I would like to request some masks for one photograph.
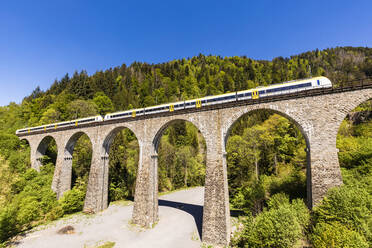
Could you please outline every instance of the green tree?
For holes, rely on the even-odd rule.
[[[82,118],[90,116],[97,115],[98,113],[98,111],[97,106],[93,103],[88,101],[82,100],[75,100],[73,101],[67,105],[67,110],[66,108],[67,115],[69,119],[75,119]]]
[[[93,99],[93,101],[97,107],[98,109],[98,113],[103,116],[106,114],[111,112],[114,111],[114,107],[109,97],[107,96],[102,92],[97,92],[99,93],[96,93]]]

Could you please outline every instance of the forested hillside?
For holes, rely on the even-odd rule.
[[[19,141],[15,133],[16,129],[111,112],[212,95],[313,76],[323,75],[331,79],[336,87],[351,80],[372,77],[372,48],[343,47],[309,52],[287,58],[276,58],[271,61],[259,61],[243,57],[198,56],[159,64],[134,63],[129,66],[124,65],[89,75],[84,71],[76,72],[71,76],[67,74],[61,79],[55,81],[47,91],[37,88],[19,104],[12,103],[0,109],[0,242],[4,242],[16,234],[36,225],[82,209],[88,177],[91,155],[91,145],[88,137],[82,136],[75,147],[73,159],[73,188],[57,201],[54,192],[50,189],[56,157],[56,144],[50,143],[41,172],[37,173],[30,168],[29,145]],[[304,138],[294,123],[279,115],[266,111],[257,111],[243,117],[234,125],[227,147],[228,175],[231,208],[240,212],[240,230],[233,240],[233,245],[239,247],[299,247],[309,241],[316,247],[370,247],[372,243],[372,104],[370,100],[353,111],[341,125],[337,142],[340,151],[339,158],[345,185],[338,189],[332,190],[322,204],[311,212],[306,208],[306,158]],[[205,142],[199,131],[190,123],[180,121],[175,123],[165,130],[159,148],[159,190],[164,191],[204,184],[205,168]],[[132,199],[134,194],[138,155],[138,143],[134,134],[126,129],[117,135],[110,150],[109,200]]]

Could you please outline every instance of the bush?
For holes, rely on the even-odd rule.
[[[18,228],[16,216],[17,216],[17,210],[14,206],[10,205],[0,211],[0,242],[4,242],[9,238],[14,235],[19,231]]]
[[[360,233],[370,242],[372,241],[372,231],[370,227],[372,226],[372,198],[366,189],[360,188],[356,186],[341,186],[343,187],[331,189],[320,205],[314,209],[314,217],[315,223],[326,222],[339,222]]]
[[[27,224],[28,226],[30,225],[32,221],[36,220],[40,217],[42,213],[42,209],[39,201],[36,197],[32,196],[27,196],[22,198],[18,204],[19,206],[19,210],[17,216],[17,218],[18,224],[22,225]]]
[[[253,211],[255,214],[261,211],[262,204],[265,197],[265,192],[264,188],[260,182],[256,180],[252,184],[248,185],[246,185],[238,189],[233,199],[232,198],[232,203],[233,207],[243,210],[246,213],[250,213]]]
[[[46,214],[46,219],[49,220],[55,220],[63,216],[64,212],[62,206],[58,205],[56,205],[51,211]]]
[[[115,185],[115,183],[111,183],[110,186],[109,191],[110,201],[115,201],[127,198],[129,194],[129,190],[127,188],[125,183],[123,182],[119,182],[118,185]]]
[[[255,248],[268,247],[273,247],[277,248],[286,247],[293,247],[303,236],[305,228],[308,226],[310,219],[309,211],[301,200],[297,200],[290,204],[287,200],[289,197],[283,194],[277,194],[271,202],[270,204],[272,208],[264,211],[254,219],[250,216],[244,223],[245,227],[239,239],[237,240],[233,240],[233,245],[236,245],[240,247],[251,247]]]
[[[78,178],[77,182],[76,186],[75,186],[70,190],[64,193],[62,197],[59,201],[60,204],[64,214],[68,214],[80,211],[83,209],[86,190],[85,184],[81,179],[79,180]]]
[[[279,193],[274,195],[268,200],[267,204],[269,209],[276,209],[280,207],[282,205],[288,205],[290,204],[288,195],[287,195],[284,193]]]
[[[289,175],[284,177],[285,178],[275,178],[275,177],[271,179],[272,181],[269,186],[269,192],[273,195],[282,192],[288,195],[290,199],[302,198],[306,198],[306,176],[304,172],[303,171],[294,169]]]
[[[324,223],[318,223],[314,229],[311,238],[314,248],[342,248],[346,247],[351,248],[368,248],[369,246],[367,242],[362,235],[355,231],[349,229],[343,225],[337,222],[331,222],[330,224]]]

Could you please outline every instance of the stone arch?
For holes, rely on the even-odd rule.
[[[224,132],[223,149],[226,154],[226,148],[228,139],[231,133],[233,127],[238,120],[244,116],[257,111],[269,111],[284,117],[294,124],[300,131],[305,140],[306,148],[306,177],[307,205],[310,209],[312,206],[312,187],[311,172],[311,168],[310,137],[311,133],[309,133],[309,128],[304,127],[295,119],[289,114],[281,111],[275,108],[265,107],[249,109],[248,108],[244,109],[240,114],[235,116],[230,120],[225,133]]]
[[[102,148],[100,152],[101,154],[101,156],[108,156],[110,148],[117,134],[121,131],[125,129],[128,129],[134,134],[138,141],[139,141],[139,137],[133,128],[131,128],[125,125],[121,125],[114,128],[110,131],[108,133],[105,137],[101,148]],[[141,147],[140,148],[141,150]]]
[[[176,119],[166,120],[164,124],[163,122],[160,127],[161,128],[158,128],[154,136],[153,137],[152,142],[155,155],[156,154],[157,154],[160,142],[160,140],[164,132],[169,126],[178,121],[183,121],[188,122],[194,125],[202,135],[205,140],[206,140],[207,135],[205,135],[205,131],[204,130],[199,124],[199,123],[192,119],[184,118],[174,118]]]
[[[100,144],[99,151],[100,157],[103,161],[102,164],[104,168],[108,167],[105,171],[106,176],[105,177],[107,181],[107,185],[109,185],[115,181],[114,173],[113,175],[111,171],[116,169],[115,164],[113,164],[114,166],[110,168],[110,150],[115,139],[121,131],[127,130],[133,134],[138,143],[138,157],[137,170],[137,174],[142,162],[142,156],[141,151],[142,147],[141,147],[139,138],[135,132],[133,128],[131,128],[126,125],[119,125],[109,130],[107,134],[104,136],[103,143]],[[108,189],[107,196],[107,205],[112,199],[109,190]],[[124,180],[124,175],[119,173],[120,179],[115,180],[122,180],[126,183],[131,182]]]
[[[43,137],[39,143],[38,144],[35,153],[35,164],[34,166],[36,170],[39,170],[41,165],[42,165],[42,158],[45,154],[50,143],[53,141],[56,143],[57,149],[56,149],[58,154],[58,144],[56,139],[52,136],[48,135],[48,136]]]
[[[207,152],[208,143],[207,145],[207,137],[205,134],[205,129],[201,129],[202,125],[198,122],[193,119],[178,117],[170,120],[168,119],[160,124],[162,125],[157,129],[157,131],[153,137],[152,142],[152,147],[153,151],[152,156],[152,161],[155,165],[156,177],[158,177],[158,155],[161,138],[168,127],[177,122],[184,122],[192,124],[197,130],[201,135],[205,143],[205,150],[201,152],[205,154],[205,162],[204,166],[207,172]],[[202,239],[202,227],[204,220],[201,215],[200,218],[195,218],[196,225],[197,229],[200,239]],[[158,192],[158,178],[156,178],[156,182],[155,187],[156,195]],[[203,204],[204,206],[207,201],[206,195],[204,193]],[[203,207],[200,205],[200,211],[202,212]],[[160,204],[167,206],[166,203],[161,203],[160,200]],[[204,178],[204,184],[206,179],[206,174]],[[157,204],[158,206],[158,201],[155,202],[157,208]],[[206,190],[204,188],[203,192]],[[195,206],[196,208],[199,206]]]
[[[296,126],[301,132],[305,139],[306,145],[307,148],[310,149],[310,144],[309,133],[308,128],[304,128],[298,121],[287,113],[280,111],[276,109],[272,108],[263,107],[263,108],[246,109],[241,113],[240,113],[229,120],[226,127],[225,126],[226,130],[224,133],[224,150],[226,147],[228,138],[234,125],[239,119],[245,115],[252,113],[250,112],[261,111],[270,111],[286,118],[295,124]]]
[[[58,157],[53,179],[52,185],[52,189],[57,195],[58,200],[61,196],[62,198],[63,193],[71,189],[72,181],[72,160],[75,146],[77,142],[81,136],[86,135],[92,144],[92,140],[88,133],[81,131],[77,131],[70,136],[66,136],[68,137],[60,142],[62,142],[59,152],[61,153]]]
[[[20,140],[20,142],[25,141],[29,144],[31,145],[30,139],[27,137],[21,137]]]
[[[72,159],[73,152],[77,141],[78,141],[81,136],[86,135],[89,139],[92,144],[92,139],[88,133],[81,131],[79,131],[70,136],[70,137],[67,141],[64,147],[64,155],[65,159],[70,158]]]
[[[345,106],[341,109],[341,114],[337,115],[337,119],[336,120],[334,134],[336,140],[337,136],[337,135],[342,122],[351,111],[363,103],[368,101],[372,101],[372,93],[369,93],[371,94],[362,97],[356,98],[355,101],[346,102]]]

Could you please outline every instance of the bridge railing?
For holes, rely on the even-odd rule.
[[[333,89],[346,88],[365,88],[365,87],[369,88],[372,84],[372,77],[368,77],[366,78],[350,80],[345,82],[344,81],[342,82],[338,85],[334,85]]]

